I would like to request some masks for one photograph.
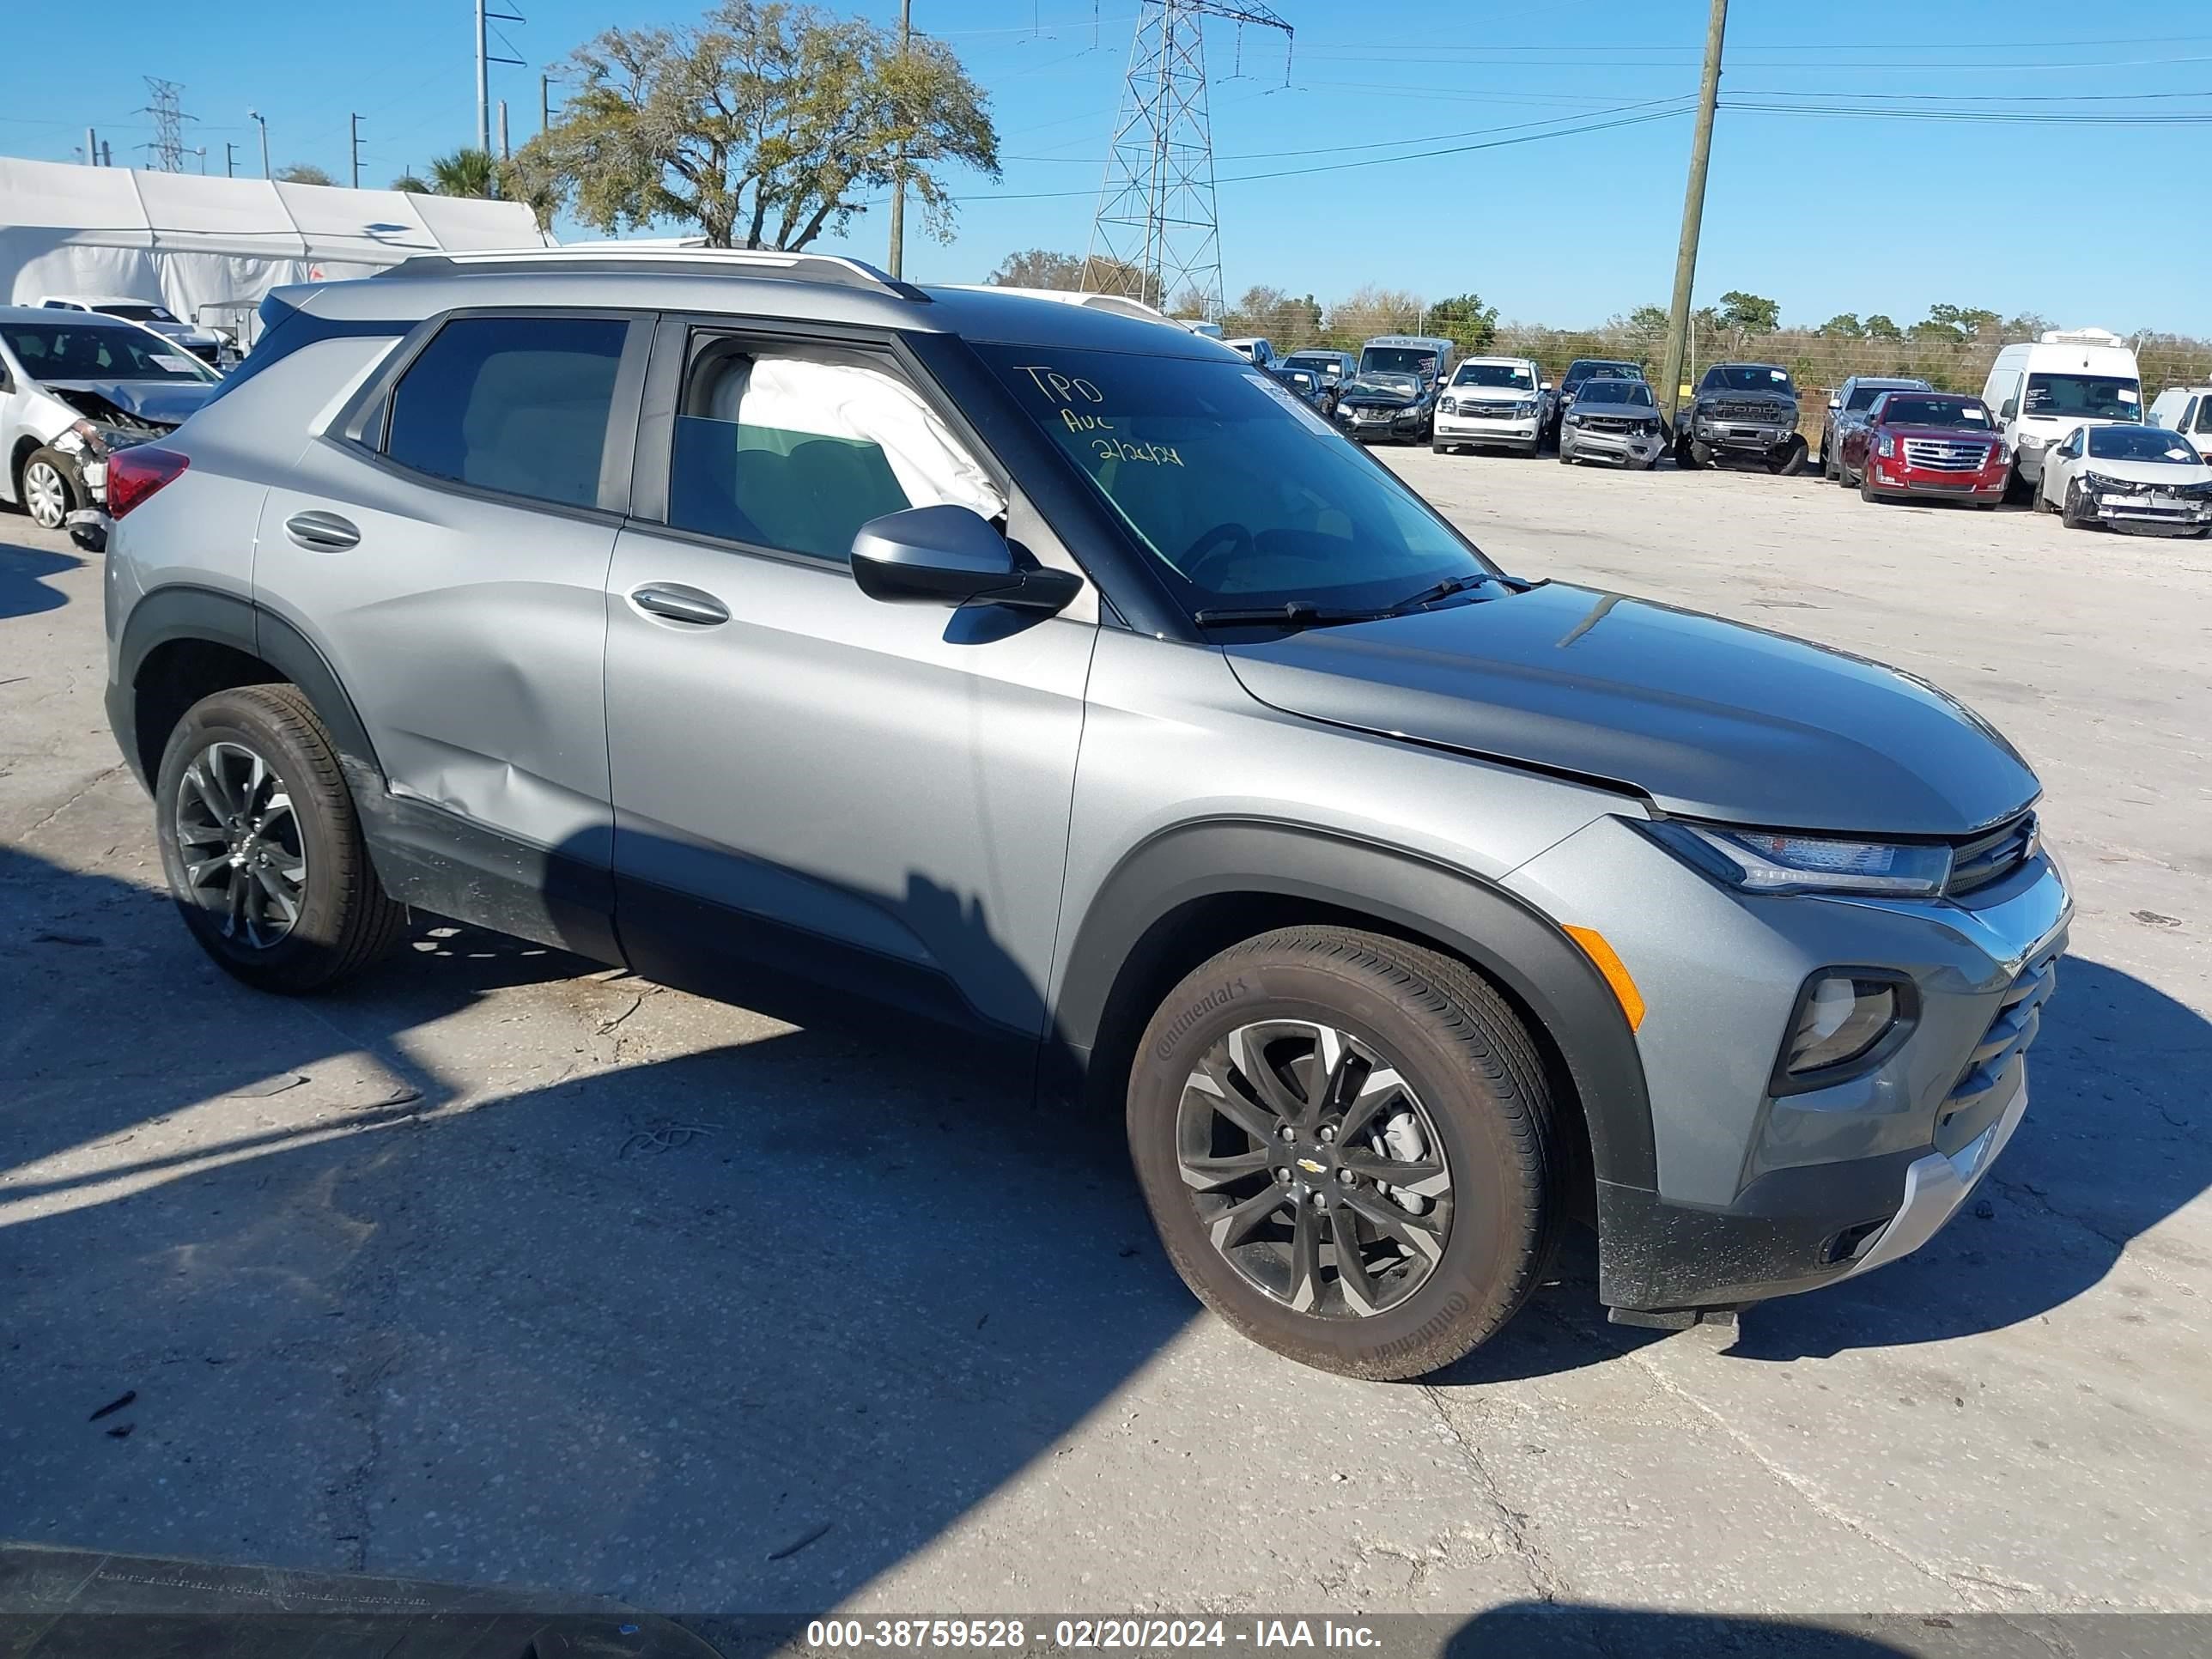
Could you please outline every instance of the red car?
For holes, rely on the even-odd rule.
[[[1966,500],[1984,509],[1994,509],[2002,499],[2008,479],[2010,453],[1991,412],[1978,397],[1917,391],[1888,391],[1875,401],[1864,424],[1848,431],[1840,453],[1839,476],[1844,486],[1856,485],[1863,500],[1874,501],[1911,495]]]

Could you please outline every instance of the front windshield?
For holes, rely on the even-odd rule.
[[[2202,459],[2187,438],[2162,428],[2125,424],[2089,428],[2087,436],[2087,453],[2093,459],[2124,461],[2195,465]]]
[[[132,326],[84,319],[65,322],[0,323],[0,335],[29,377],[36,380],[118,380],[206,383],[218,376],[163,338]]]
[[[1326,355],[1294,354],[1285,360],[1286,365],[1320,373],[1325,375],[1341,374],[1342,364],[1335,358]]]
[[[1794,395],[1794,388],[1786,370],[1768,365],[1720,364],[1709,368],[1701,384],[1700,391],[1717,390],[1774,392]]]
[[[1417,397],[1421,390],[1421,379],[1411,374],[1364,372],[1346,389],[1355,391],[1370,391],[1384,392],[1397,396]]]
[[[1156,559],[1188,607],[1273,607],[1300,599],[1322,608],[1360,610],[1389,606],[1434,581],[1488,574],[1491,568],[1408,489],[1286,390],[1242,365],[1200,360],[1036,347],[976,346],[1020,406]]]
[[[1536,389],[1535,376],[1527,366],[1519,364],[1470,362],[1462,365],[1455,374],[1453,384],[1456,386],[1474,386],[1532,391]]]
[[[1844,404],[1845,411],[1863,410],[1869,409],[1887,392],[1899,389],[1921,389],[1910,387],[1900,388],[1878,382],[1855,386]]]
[[[2140,386],[2134,378],[2081,374],[2032,374],[2027,377],[2022,413],[2033,416],[2136,421],[2140,414]]]
[[[1578,394],[1577,405],[1613,404],[1654,407],[1653,393],[1648,384],[1640,380],[1595,380],[1585,384]]]
[[[1596,381],[1614,380],[1641,380],[1643,377],[1640,368],[1636,365],[1621,362],[1578,360],[1570,365],[1565,379],[1571,383],[1585,384]]]
[[[1410,373],[1424,380],[1434,377],[1437,368],[1437,357],[1435,351],[1407,347],[1370,347],[1363,351],[1360,361],[1360,371],[1364,377],[1380,371]]]
[[[1991,430],[1991,422],[1988,409],[1978,398],[1891,392],[1881,404],[1879,418],[1885,426],[1906,425]]]
[[[174,316],[160,305],[120,303],[100,305],[93,308],[102,313],[132,321],[176,323]]]

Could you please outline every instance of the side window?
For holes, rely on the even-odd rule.
[[[911,507],[956,503],[996,520],[1007,510],[1003,493],[938,415],[888,361],[860,351],[800,350],[720,337],[696,344],[679,403],[672,441],[668,520],[675,527],[836,563],[848,562],[854,535],[868,520]]]
[[[2197,414],[2193,430],[2199,434],[2212,434],[2212,395],[2198,399]]]
[[[2201,423],[2193,422],[2198,405],[2198,399],[2191,399],[2185,405],[2179,418],[2175,423],[2175,429],[2183,432],[2204,429]],[[2208,412],[2212,412],[2212,400],[2208,400],[2207,404]]]
[[[562,505],[587,507],[596,503],[613,389],[629,324],[618,319],[546,317],[462,317],[448,322],[410,364],[392,392],[385,453],[394,463],[431,476]]]

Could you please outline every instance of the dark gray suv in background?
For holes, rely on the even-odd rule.
[[[1217,344],[1173,327],[989,291],[920,289],[817,256],[558,250],[416,260],[383,277],[279,291],[253,356],[178,434],[113,460],[108,708],[124,754],[150,788],[167,876],[186,925],[223,969],[271,992],[322,991],[382,956],[419,908],[781,1012],[871,1000],[937,1018],[1018,1059],[1049,1097],[1083,1097],[1125,1115],[1136,1175],[1176,1267],[1224,1318],[1281,1353],[1358,1376],[1419,1375],[1483,1341],[1528,1294],[1564,1224],[1595,1224],[1602,1299],[1622,1318],[1665,1325],[1861,1273],[1915,1249],[1953,1212],[2021,1121],[2029,1046],[2070,914],[2065,881],[2038,833],[2035,777],[1990,727],[1932,686],[1864,660],[1650,602],[1508,574],[1300,399]]]

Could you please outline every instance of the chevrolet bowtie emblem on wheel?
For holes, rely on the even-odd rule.
[[[1299,1168],[1310,1174],[1317,1176],[1325,1173],[1325,1166],[1317,1161],[1309,1158],[1300,1158],[1296,1161]]]

